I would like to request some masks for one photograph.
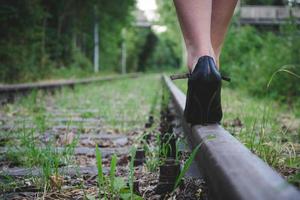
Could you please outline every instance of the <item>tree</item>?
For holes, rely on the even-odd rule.
[[[121,32],[122,28],[128,26],[133,19],[131,15],[135,0],[118,0],[114,1],[104,0],[53,0],[49,1],[37,0],[25,0],[21,1],[13,0],[1,0],[0,5],[0,57],[1,61],[0,68],[1,71],[0,80],[8,82],[32,80],[43,78],[55,73],[61,69],[73,69],[85,71],[92,71],[91,61],[93,57],[93,41],[94,7],[97,6],[97,11],[99,15],[100,39],[100,51],[103,55],[100,62],[104,69],[113,66],[117,67],[119,63]]]

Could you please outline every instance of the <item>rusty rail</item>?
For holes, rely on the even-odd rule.
[[[14,101],[15,97],[18,96],[27,94],[32,91],[35,90],[47,90],[52,91],[59,88],[68,86],[72,88],[76,85],[81,84],[86,84],[104,81],[108,81],[113,80],[127,78],[133,78],[138,76],[138,73],[131,73],[133,74],[121,75],[115,75],[103,77],[98,77],[82,79],[68,80],[63,80],[52,82],[29,83],[17,84],[10,84],[0,85],[0,105],[5,103]]]
[[[197,125],[192,127],[186,123],[182,116],[182,122],[187,139],[189,143],[193,148],[200,143],[202,144],[196,158],[197,165],[201,173],[205,178],[208,185],[211,198],[219,200],[223,199],[240,200],[288,200],[300,199],[300,192],[293,186],[288,183],[275,171],[268,165],[248,149],[222,127],[217,124],[205,126]],[[169,91],[173,102],[179,115],[183,116],[186,98],[183,92],[178,88],[174,84],[168,77],[164,75],[163,80]],[[211,135],[215,137],[211,140],[207,140]]]

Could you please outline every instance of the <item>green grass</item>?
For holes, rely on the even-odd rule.
[[[182,170],[181,169],[180,173],[177,178],[174,186],[174,190],[178,187],[183,178],[190,167],[196,156],[198,151],[202,144],[201,142],[200,144],[199,144],[195,147],[191,153],[191,154],[184,164]]]
[[[102,163],[102,156],[101,152],[98,147],[97,145],[96,148],[96,158],[98,174],[97,180],[99,189],[99,193],[98,195],[100,200],[101,195],[102,197],[101,193],[103,190],[104,194],[104,199],[106,199],[106,191],[104,190],[105,184],[104,176],[103,172]]]
[[[50,181],[52,175],[58,177],[62,175],[58,170],[59,166],[69,165],[73,162],[72,157],[74,153],[74,148],[77,144],[77,140],[75,140],[70,144],[64,147],[63,151],[58,151],[54,144],[54,142],[50,141],[43,145],[34,136],[34,134],[37,129],[24,129],[20,135],[17,135],[18,140],[6,145],[7,149],[8,148],[4,156],[6,160],[11,161],[15,165],[20,167],[21,166],[29,168],[39,167],[41,170],[41,176],[36,177],[36,181],[40,183],[35,186],[42,189],[45,188],[50,189]],[[0,182],[0,189],[7,190],[13,189],[9,186],[7,187]],[[11,178],[10,184],[16,182]],[[0,173],[0,175],[6,175],[1,173]]]
[[[64,91],[56,96],[56,104],[59,108],[76,109],[98,109],[99,111],[98,116],[105,120],[106,125],[112,128],[117,128],[121,130],[128,130],[140,125],[143,125],[147,118],[151,109],[152,101],[160,87],[159,76],[157,75],[151,75],[149,76],[143,76],[139,78],[127,80],[119,80],[112,82],[106,82],[84,86],[80,86],[76,87],[75,92],[68,92],[68,90]]]
[[[134,176],[134,160],[136,152],[136,150],[134,146],[130,151],[131,161],[130,159],[129,169],[128,180],[129,188],[126,184],[124,178],[120,177],[116,177],[117,158],[114,154],[111,159],[110,166],[110,172],[109,177],[105,176],[103,172],[102,160],[102,156],[100,151],[99,150],[98,146],[96,146],[96,157],[98,173],[98,199],[120,199],[120,198],[125,200],[142,199],[141,197],[136,194],[135,195],[133,190]]]
[[[30,95],[13,104],[6,105],[0,112],[2,112],[6,115],[12,115],[29,117],[34,117],[38,126],[42,129],[44,129],[51,125],[46,116],[50,114],[46,110],[47,107],[55,107],[56,110],[66,110],[65,115],[68,116],[68,111],[84,109],[93,109],[99,111],[96,113],[92,113],[87,111],[80,114],[80,117],[86,118],[93,117],[99,117],[103,119],[106,125],[112,128],[118,128],[122,130],[131,129],[144,124],[152,108],[151,107],[160,87],[160,75],[148,75],[137,78],[102,82],[93,84],[76,86],[74,90],[68,88],[64,88],[53,96],[46,95],[40,92],[34,92]]]
[[[285,105],[282,105],[268,98],[257,98],[250,96],[245,92],[240,90],[233,90],[226,87],[226,84],[222,91],[222,103],[224,115],[222,125],[233,135],[249,148],[249,149],[260,157],[270,165],[285,175],[285,171],[292,168],[299,171],[300,167],[299,147],[300,135],[300,128],[299,130],[300,119],[296,118],[292,111],[288,110]],[[185,92],[187,88],[186,80],[179,80],[174,82]],[[296,185],[300,183],[299,179],[293,178],[300,175],[298,174],[286,177],[292,182],[296,184]]]
[[[104,129],[125,132],[143,128],[150,113],[159,117],[159,110],[155,104],[163,107],[167,105],[169,97],[165,96],[162,102],[155,102],[161,100],[161,84],[159,75],[144,75],[135,79],[128,79],[77,86],[74,91],[66,87],[52,96],[38,92],[34,92],[30,95],[13,104],[9,104],[1,108],[0,112],[6,116],[19,116],[34,123],[36,128],[26,130],[14,131],[10,133],[0,133],[1,136],[17,136],[18,142],[8,140],[2,143],[11,149],[4,155],[10,160],[15,161],[17,166],[38,167],[43,167],[44,178],[41,182],[48,185],[49,176],[58,173],[57,169],[60,164],[67,164],[74,163],[73,156],[73,151],[76,141],[62,152],[56,152],[54,141],[49,141],[43,149],[41,143],[36,137],[54,124],[48,120],[54,117],[47,110],[51,107],[61,111],[65,110],[65,117],[70,117],[68,111],[73,111],[93,109],[98,112],[83,111],[79,116],[83,118],[102,118]],[[258,99],[248,95],[244,92],[239,90],[232,90],[224,87],[222,95],[224,115],[223,126],[249,148],[276,169],[282,171],[290,168],[298,170],[300,165],[299,152],[299,145],[300,137],[299,126],[296,126],[299,120],[283,106],[269,99]],[[107,180],[109,184],[108,190],[114,194],[121,193],[128,198],[132,197],[132,188],[126,188],[123,179],[112,174]],[[148,159],[146,164],[149,171],[155,171],[161,163],[159,156],[159,138],[156,145],[149,145],[146,152]],[[293,183],[299,184],[299,174],[287,177]],[[182,90],[186,91],[186,80],[176,81]],[[154,128],[159,124],[155,124],[148,132],[156,135]],[[76,124],[70,119],[68,126]],[[112,171],[114,171],[114,161],[112,161]],[[20,147],[15,151],[15,146]],[[136,143],[142,142],[137,139]],[[26,123],[21,121],[20,125]]]
[[[47,129],[55,124],[50,119],[56,117],[47,110],[54,109],[63,113],[63,117],[71,119],[65,123],[68,127],[72,125],[79,125],[73,121],[69,113],[78,111],[82,109],[87,110],[79,114],[79,117],[86,118],[99,118],[102,120],[103,130],[121,132],[134,131],[143,127],[148,118],[150,112],[153,113],[153,105],[158,96],[161,85],[159,75],[148,75],[137,78],[102,82],[86,85],[77,85],[74,90],[68,88],[64,88],[53,95],[49,95],[39,91],[35,91],[14,103],[3,106],[0,110],[0,115],[14,118],[19,117],[20,119],[15,125],[23,126],[31,123],[36,126],[31,129],[20,128],[20,130],[7,132],[0,132],[1,139],[13,135],[16,139],[2,141],[1,145],[7,147],[8,151],[4,155],[0,155],[9,161],[12,161],[15,166],[22,167],[37,167],[42,168],[43,177],[39,184],[42,188],[49,187],[49,177],[53,175],[58,175],[58,167],[62,165],[70,165],[75,163],[74,156],[74,147],[78,144],[76,139],[61,152],[57,152],[55,140],[51,140],[46,143],[41,142],[37,137],[44,134]],[[114,184],[107,189],[117,191],[121,191],[124,187],[124,181],[119,178],[112,175],[110,181]],[[0,189],[6,185],[10,185],[14,187],[14,180],[7,179],[12,184],[8,184],[0,182]],[[84,130],[84,124],[80,123],[81,130]],[[90,112],[89,109],[97,110],[97,112]],[[130,190],[122,193],[130,193]],[[10,189],[5,186],[5,190]]]

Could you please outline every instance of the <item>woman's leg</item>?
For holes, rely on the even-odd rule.
[[[219,66],[219,59],[221,52],[222,46],[228,26],[234,11],[235,5],[236,7],[237,0],[212,0],[212,4],[211,25],[211,40],[213,49],[216,57],[215,58],[217,62],[218,68]]]
[[[212,0],[174,0],[174,2],[177,13],[178,18],[184,38],[187,50],[188,56],[188,67],[190,71],[192,70],[197,61],[200,56],[208,55],[215,58],[214,54],[212,50],[211,35],[211,26],[212,4]]]
[[[217,69],[216,62],[214,62],[219,56],[226,31],[235,6],[236,0],[174,0],[174,2],[186,45],[188,56],[188,68],[192,71],[195,64],[195,68],[188,80],[188,86],[185,110],[184,115],[187,122],[193,124],[201,124],[220,123],[222,118],[221,97],[221,76]],[[214,50],[218,51],[216,57]]]

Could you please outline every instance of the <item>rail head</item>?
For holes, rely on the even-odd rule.
[[[300,199],[300,192],[293,186],[288,183],[275,171],[268,165],[248,149],[221,126],[216,124],[205,126],[197,125],[192,127],[186,123],[182,116],[184,111],[186,95],[164,74],[163,79],[171,94],[171,97],[179,114],[182,118],[182,124],[183,124],[186,136],[190,144],[194,147],[201,143],[202,143],[196,158],[196,161],[201,172],[207,181],[210,195],[215,199],[220,199],[259,200]]]
[[[17,99],[23,96],[28,94],[32,91],[40,90],[49,91],[53,92],[54,91],[63,87],[69,87],[74,88],[75,85],[84,84],[114,80],[128,78],[134,78],[138,77],[140,73],[128,73],[130,74],[120,75],[115,75],[100,77],[85,78],[83,79],[60,80],[53,82],[42,82],[32,83],[10,84],[0,84],[0,106],[13,102]]]
[[[122,75],[114,75],[103,77],[96,77],[80,79],[63,80],[59,80],[54,82],[46,82],[28,83],[14,84],[10,84],[0,85],[0,92],[3,93],[12,93],[17,92],[28,91],[38,89],[48,89],[60,87],[65,86],[72,86],[76,84],[86,84],[101,81],[107,81],[116,79],[129,78],[133,78],[138,76],[138,73],[130,73],[132,74]]]

